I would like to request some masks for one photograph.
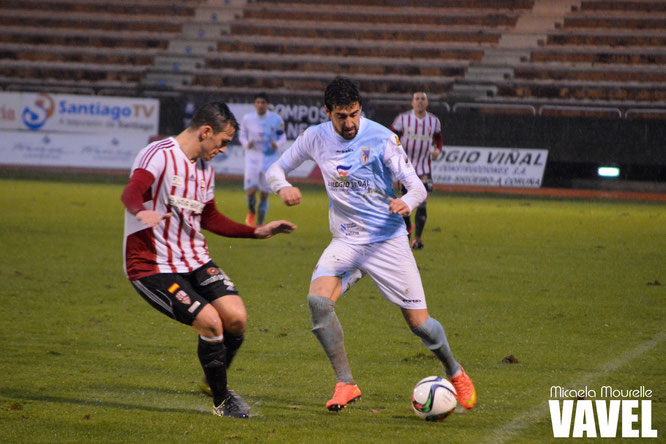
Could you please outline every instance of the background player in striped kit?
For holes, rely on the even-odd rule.
[[[227,218],[217,210],[214,197],[214,173],[210,161],[219,153],[223,153],[238,127],[236,120],[226,104],[217,102],[204,105],[195,112],[190,126],[177,136],[152,143],[139,152],[133,164],[131,177],[121,196],[126,208],[124,254],[126,274],[137,292],[154,308],[175,320],[193,327],[199,335],[197,353],[214,399],[214,414],[247,419],[250,411],[242,399],[227,389],[227,369],[243,341],[247,316],[244,304],[230,278],[211,259],[201,228],[223,236],[265,239],[279,233],[289,233],[297,227],[288,221],[274,221],[256,228],[237,223]]]
[[[256,111],[243,115],[239,136],[239,140],[245,151],[244,187],[248,206],[248,214],[245,220],[246,224],[251,226],[263,224],[269,205],[268,197],[270,190],[265,179],[265,172],[278,157],[278,151],[286,142],[283,119],[277,114],[268,109],[269,103],[268,96],[264,93],[259,93],[255,96],[254,103]],[[260,198],[258,208],[256,208],[256,191],[260,190]]]
[[[432,191],[433,184],[431,170],[431,159],[437,158],[441,152],[443,144],[440,120],[433,114],[427,111],[428,101],[426,92],[414,92],[411,103],[412,110],[401,113],[394,120],[390,129],[397,134],[417,174],[425,186],[428,193]],[[417,207],[415,218],[415,236],[411,245],[413,249],[423,249],[422,235],[427,219],[427,199]],[[410,236],[413,230],[409,214],[404,219]],[[401,185],[402,194],[406,193],[405,187]]]

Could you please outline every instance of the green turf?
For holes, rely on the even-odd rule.
[[[195,353],[196,337],[192,330],[157,313],[136,294],[122,273],[122,184],[11,177],[0,178],[0,341],[0,442],[459,442],[547,442],[553,440],[547,405],[551,385],[575,388],[609,385],[622,389],[644,387],[652,390],[652,422],[662,438],[666,429],[665,329],[666,289],[666,206],[662,204],[463,196],[434,194],[430,200],[424,250],[416,252],[432,315],[443,323],[454,351],[476,383],[480,401],[475,409],[434,424],[419,420],[410,410],[411,388],[419,379],[439,372],[439,364],[408,330],[397,308],[385,302],[366,277],[336,305],[354,374],[364,394],[362,401],[335,415],[323,409],[335,382],[328,362],[311,332],[305,299],[312,267],[330,238],[327,226],[327,200],[321,189],[306,188],[301,206],[287,209],[272,197],[269,218],[289,218],[300,226],[295,234],[262,241],[227,239],[208,234],[211,253],[240,289],[250,313],[246,341],[229,375],[230,385],[250,402],[254,416],[246,421],[213,417],[210,399],[196,391],[201,372]],[[238,184],[217,183],[217,207],[237,221],[244,217],[244,198]],[[520,363],[501,364],[503,357],[513,354]]]

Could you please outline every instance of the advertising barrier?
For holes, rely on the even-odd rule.
[[[40,93],[4,92],[0,94],[0,163],[14,165],[101,168],[130,168],[135,155],[148,143],[151,137],[158,133],[159,123],[159,101],[155,99],[130,98]]]
[[[518,149],[454,146],[444,146],[441,155],[432,164],[432,170],[433,182],[437,184],[476,186],[518,187],[525,188],[537,188],[541,187],[548,154],[548,150],[540,149]]]

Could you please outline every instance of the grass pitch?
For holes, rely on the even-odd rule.
[[[6,174],[0,180],[0,302],[0,342],[0,435],[3,442],[460,442],[553,442],[547,404],[552,386],[597,390],[604,384],[619,389],[645,388],[652,390],[652,426],[662,438],[666,430],[665,330],[666,294],[666,207],[662,204],[465,196],[434,194],[429,202],[424,250],[416,252],[432,316],[442,321],[455,355],[475,381],[479,398],[477,408],[433,424],[418,419],[410,409],[411,388],[422,377],[440,373],[440,365],[407,329],[398,309],[384,301],[367,277],[337,303],[353,373],[364,394],[361,401],[334,415],[323,408],[335,384],[333,373],[310,328],[306,297],[310,274],[322,250],[328,245],[327,199],[321,188],[305,188],[301,206],[287,209],[273,196],[268,218],[288,218],[300,226],[296,233],[263,241],[230,239],[207,235],[212,256],[238,286],[250,313],[246,341],[229,373],[230,386],[248,399],[254,416],[247,421],[213,417],[210,399],[196,391],[201,372],[196,355],[196,336],[192,330],[159,314],[137,295],[122,273],[122,183],[14,178]],[[242,191],[237,184],[217,183],[217,206],[230,217],[241,221],[246,213]],[[501,363],[510,354],[519,362]]]

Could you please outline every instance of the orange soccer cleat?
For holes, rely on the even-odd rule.
[[[255,214],[250,212],[249,211],[245,219],[245,224],[249,226],[254,227],[255,225]]]
[[[457,394],[458,403],[466,409],[470,409],[475,406],[477,399],[476,392],[472,380],[466,373],[464,369],[460,366],[461,373],[457,376],[453,378],[448,378],[456,390]]]
[[[344,408],[348,404],[350,404],[361,398],[361,392],[357,385],[348,384],[343,382],[338,382],[335,387],[334,396],[326,404],[326,408],[330,411],[338,411]]]

